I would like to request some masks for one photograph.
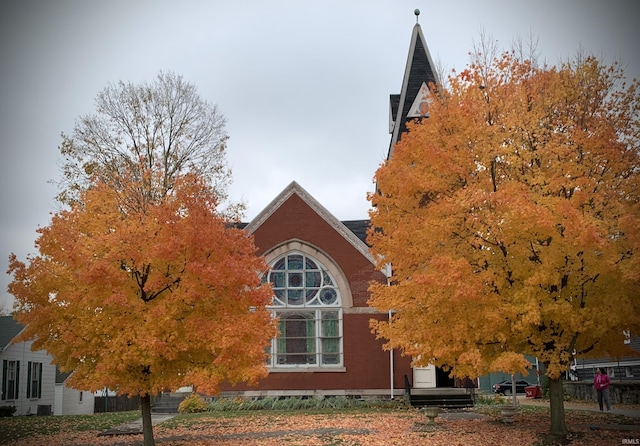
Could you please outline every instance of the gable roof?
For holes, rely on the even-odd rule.
[[[406,131],[407,121],[414,118],[428,116],[420,105],[424,103],[424,90],[431,83],[438,84],[439,80],[434,69],[434,65],[420,26],[417,22],[412,31],[407,61],[400,95],[394,94],[390,95],[390,131],[392,135],[387,160],[391,156],[394,146],[401,138],[402,133]],[[420,12],[416,11],[416,17]]]
[[[297,196],[367,259],[374,263],[374,259],[368,247],[364,241],[366,237],[366,228],[362,231],[362,224],[368,225],[368,220],[358,220],[347,223],[355,229],[352,230],[334,216],[323,206],[295,181],[293,181],[244,228],[251,234],[254,232],[272,215],[293,195]]]
[[[4,350],[10,343],[24,328],[24,326],[16,321],[12,316],[0,316],[0,352]]]
[[[367,218],[363,220],[354,220],[342,221],[343,224],[357,237],[368,246],[366,239],[367,237],[367,231],[371,222]]]
[[[61,372],[59,368],[56,365],[55,372],[55,383],[58,384],[63,384],[67,379],[73,372]]]

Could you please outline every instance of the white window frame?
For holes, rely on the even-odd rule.
[[[282,361],[288,356],[305,356],[304,352],[290,354],[286,352],[286,345],[287,339],[282,338],[282,334],[277,338],[273,339],[271,345],[271,352],[269,356],[269,367],[276,369],[287,369],[330,368],[343,367],[344,362],[343,357],[343,334],[342,309],[336,308],[329,309],[317,308],[318,309],[308,308],[298,310],[294,309],[278,310],[272,310],[273,316],[282,320],[287,316],[302,315],[307,314],[312,317],[308,319],[313,321],[313,337],[309,337],[307,342],[311,341],[313,345],[312,349],[306,353],[307,361],[293,362]],[[337,313],[337,327],[338,331],[337,335],[325,336],[323,332],[322,316],[328,313]],[[323,347],[323,340],[334,339],[337,343],[337,351],[326,351]],[[283,341],[285,345],[285,352],[282,351]]]
[[[309,315],[308,320],[312,321],[313,339],[310,335],[307,342],[313,340],[313,345],[310,349],[306,359],[301,357],[299,361],[286,362],[286,343],[283,350],[283,338],[279,337],[272,339],[268,359],[269,372],[286,371],[290,372],[301,371],[344,371],[343,314],[343,289],[340,285],[344,282],[344,277],[335,273],[337,269],[327,257],[319,256],[317,249],[311,254],[309,248],[298,241],[274,251],[267,259],[270,265],[270,269],[265,275],[265,281],[270,279],[269,273],[285,271],[285,295],[283,296],[282,287],[277,287],[280,298],[274,297],[274,304],[268,307],[271,311],[274,318],[278,318],[296,315]],[[323,303],[319,298],[321,290],[316,297],[309,299],[305,296],[300,303],[288,304],[288,292],[289,270],[273,270],[274,266],[283,259],[291,255],[301,255],[315,263],[322,274],[323,290],[325,274],[331,282],[331,286],[337,294],[335,302]],[[323,341],[328,338],[323,332],[323,316],[329,313],[336,313],[337,327],[337,335],[329,336],[337,341],[337,353],[323,351]],[[299,355],[304,357],[304,352],[298,353],[292,353],[291,357]],[[292,270],[292,275],[296,274],[298,270]],[[352,297],[348,294],[348,301]],[[327,360],[335,358],[337,354],[336,360]],[[304,288],[305,284],[298,287]]]

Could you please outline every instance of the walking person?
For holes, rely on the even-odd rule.
[[[610,403],[609,392],[610,380],[605,370],[598,368],[596,370],[596,374],[594,378],[594,387],[597,393],[597,397],[600,410],[602,412],[605,405],[608,411],[610,411]]]

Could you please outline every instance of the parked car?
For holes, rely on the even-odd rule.
[[[493,393],[500,393],[506,395],[512,395],[512,380],[506,380],[493,386]],[[521,394],[519,393],[525,394],[525,388],[531,386],[535,385],[523,380],[516,380],[516,393]]]

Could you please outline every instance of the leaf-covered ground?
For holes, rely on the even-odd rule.
[[[228,415],[199,414],[194,416],[180,416],[154,428],[156,444],[165,446],[186,445],[298,445],[303,446],[354,445],[400,445],[404,446],[419,445],[549,445],[546,434],[550,423],[548,410],[522,410],[513,424],[504,424],[497,413],[491,411],[482,419],[446,419],[440,416],[434,425],[427,425],[424,416],[415,410],[319,413],[283,413],[263,412]],[[611,415],[580,411],[567,411],[567,421],[572,434],[570,444],[576,446],[605,445],[619,445],[640,439],[640,432],[637,428],[638,420]],[[79,431],[69,430],[47,435],[36,435],[9,443],[17,446],[38,445],[86,446],[91,445],[131,446],[143,443],[141,435],[98,437],[99,431]],[[594,431],[593,426],[606,427]],[[624,427],[614,429],[613,424]]]

